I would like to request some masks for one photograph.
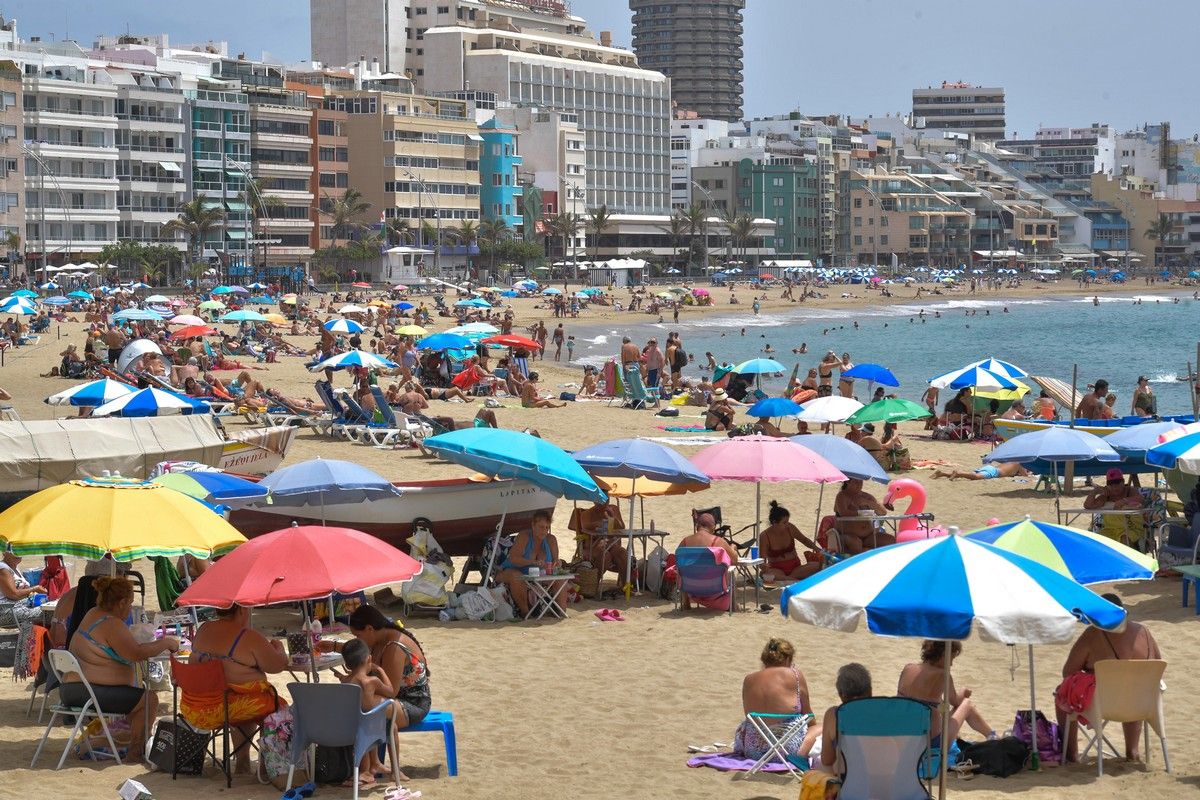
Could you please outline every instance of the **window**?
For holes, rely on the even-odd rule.
[[[855,246],[862,246],[862,235],[856,235],[853,237]]]
[[[862,217],[856,215],[853,219],[853,227],[862,227]]]
[[[924,218],[920,216],[909,216],[909,226],[910,230],[918,230],[924,228]]]
[[[853,202],[853,208],[858,209],[862,207],[862,198],[855,198]]]
[[[880,244],[884,246],[888,245],[888,237],[887,235],[883,235],[881,236],[880,237]]]
[[[318,136],[334,136],[335,129],[333,120],[318,120]]]
[[[335,173],[325,172],[321,172],[319,176],[319,186],[323,188],[334,188],[336,184]]]

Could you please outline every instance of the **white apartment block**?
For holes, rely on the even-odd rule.
[[[615,213],[664,214],[669,206],[670,84],[663,74],[640,68],[631,52],[600,44],[586,37],[558,36],[455,26],[430,29],[424,35],[426,63],[424,85],[429,92],[448,92],[466,89],[494,92],[498,101],[518,106],[535,106],[575,115],[586,142],[586,210],[605,205]]]
[[[930,87],[923,89],[914,89],[912,93],[912,111],[914,118],[923,118],[923,122],[915,121],[915,127],[937,128],[970,134],[983,141],[993,141],[1005,138],[1005,93],[1002,87],[982,87],[960,82],[943,82],[940,87]]]
[[[691,170],[699,165],[699,151],[715,142],[730,135],[730,125],[727,121],[708,119],[676,119],[671,120],[670,157],[670,207],[672,212],[687,209],[692,203]]]
[[[571,14],[567,3],[556,0],[310,0],[311,58],[330,66],[345,66],[360,60],[378,59],[383,71],[406,75],[416,82],[418,90],[424,89],[425,61],[425,32],[431,28],[449,26],[507,29],[581,36],[586,32],[585,20]]]

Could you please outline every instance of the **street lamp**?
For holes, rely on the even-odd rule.
[[[418,229],[418,249],[422,249],[423,226],[424,222],[423,209],[421,202],[421,193],[429,196],[434,206],[436,214],[436,241],[434,247],[434,271],[440,278],[441,222],[441,216],[440,205],[437,200],[429,190],[424,180],[405,168],[400,171],[412,181],[416,182],[419,188],[418,197],[418,212],[419,216]]]
[[[719,207],[711,193],[694,179],[690,179],[690,184],[703,193],[709,203],[710,207],[717,211]],[[726,262],[732,261],[732,232],[729,231],[730,234],[726,241]],[[705,247],[707,252],[707,230],[705,230]],[[765,173],[764,171],[764,186],[765,184]]]
[[[575,200],[582,200],[586,198],[586,191],[576,182],[569,182],[566,174],[559,174],[560,184],[563,188],[563,195],[571,201],[570,212],[578,223]],[[569,258],[576,268],[576,276],[578,280],[578,271],[576,245],[576,235],[572,233],[570,245],[570,255],[564,250],[563,258]]]
[[[882,206],[880,198],[877,195],[870,187],[870,180],[864,180],[863,188],[874,201],[875,204],[871,216],[872,246],[873,250],[871,270],[877,269],[878,263],[878,239],[876,218],[876,214],[882,212]]]
[[[69,206],[64,192],[56,176],[46,163],[41,156],[25,145],[21,145],[22,152],[32,158],[39,166],[39,234],[43,277],[43,282],[47,279],[48,255],[46,251],[47,238],[45,216],[45,180],[48,175],[54,184],[60,200],[67,224],[66,232],[67,250],[68,258],[71,250],[72,234],[71,235],[72,223]],[[26,240],[26,251],[29,244]]]

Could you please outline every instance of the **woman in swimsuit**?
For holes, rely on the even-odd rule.
[[[501,565],[501,570],[497,577],[499,583],[506,585],[522,616],[528,615],[530,608],[528,587],[522,575],[531,567],[539,568],[543,574],[551,574],[560,564],[558,542],[551,532],[551,515],[549,511],[540,510],[534,513],[530,531],[518,534],[507,557]],[[560,586],[556,583],[546,587],[554,597]]]
[[[762,531],[759,538],[759,547],[767,562],[762,574],[764,581],[774,581],[788,579],[801,579],[821,570],[821,561],[806,562],[797,554],[796,541],[800,543],[810,550],[819,552],[819,546],[806,536],[791,522],[789,511],[772,499],[768,518],[769,526]]]
[[[771,638],[761,653],[762,668],[744,677],[742,692],[744,713],[776,714],[793,716],[802,715],[807,719],[807,731],[801,742],[789,755],[806,758],[820,733],[821,727],[814,724],[807,683],[804,674],[793,665],[795,651],[793,645],[785,640]],[[734,754],[748,759],[759,759],[769,751],[770,746],[755,727],[747,720],[743,720],[735,732],[733,746]],[[790,725],[791,718],[783,722]]]
[[[71,637],[68,649],[79,661],[85,678],[91,685],[101,710],[108,713],[125,714],[134,734],[126,758],[135,764],[144,754],[145,737],[141,734],[157,714],[158,699],[155,693],[136,685],[135,664],[166,652],[176,652],[180,646],[177,638],[168,636],[150,643],[139,644],[124,621],[131,615],[134,602],[134,591],[129,579],[122,577],[98,577],[92,582],[97,594],[97,605],[80,618],[75,637]],[[64,674],[60,690],[60,700],[67,706],[80,707],[89,701],[89,695],[78,674],[70,672]]]
[[[430,673],[426,657],[415,636],[399,622],[391,620],[372,605],[362,605],[351,614],[348,624],[351,632],[371,649],[372,660],[386,673],[389,683],[396,688],[396,700],[399,707],[394,718],[397,727],[404,728],[422,722],[431,708]],[[317,648],[325,651],[340,649],[342,643],[322,642]]]
[[[1133,395],[1131,413],[1138,416],[1147,417],[1154,416],[1156,412],[1156,404],[1155,397],[1146,376],[1139,376]]]
[[[961,642],[953,642],[947,654],[946,642],[939,640],[923,640],[920,653],[921,662],[908,664],[903,668],[898,682],[897,695],[914,699],[930,705],[933,735],[932,747],[940,746],[942,728],[942,718],[937,708],[945,694],[945,671],[950,669],[952,662],[962,651]],[[964,724],[991,739],[996,738],[997,733],[982,717],[971,698],[971,689],[956,690],[952,677],[947,700],[951,709],[948,730],[949,740],[953,742]]]
[[[839,391],[842,397],[848,398],[853,397],[854,378],[845,377],[845,373],[850,370],[854,366],[850,359],[850,353],[843,353],[841,360],[838,365],[839,369]]]
[[[222,664],[230,693],[228,700],[229,721],[233,726],[233,740],[236,756],[235,773],[249,772],[249,751],[244,745],[254,733],[257,723],[285,704],[279,697],[266,676],[284,671],[288,665],[287,657],[279,640],[269,640],[250,627],[250,608],[235,605],[230,608],[217,611],[217,619],[204,623],[197,631],[193,641],[192,663],[216,661]],[[221,698],[193,697],[185,692],[180,697],[180,714],[197,728],[211,730],[221,727],[224,720],[225,708]]]
[[[819,382],[819,386],[832,386],[832,373],[834,368],[840,366],[840,361],[837,357],[835,352],[830,350],[818,364]]]

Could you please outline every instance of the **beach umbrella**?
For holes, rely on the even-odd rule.
[[[148,284],[140,281],[130,284],[128,288],[131,290],[137,290],[153,288]]]
[[[473,322],[451,328],[443,333],[465,336],[476,335],[488,335],[498,333],[499,329],[489,323],[483,322]]]
[[[410,580],[422,570],[423,564],[376,537],[353,529],[318,526],[298,526],[259,535],[215,563],[179,596],[177,605],[228,608],[235,604],[250,607],[317,599],[336,593],[349,594]]]
[[[372,288],[372,284],[368,282],[360,281],[356,281],[351,284],[352,288],[357,288],[368,289]]]
[[[466,428],[426,438],[423,445],[445,459],[494,478],[508,478],[527,481],[556,496],[572,500],[603,502],[607,496],[593,478],[567,453],[549,441],[520,432],[493,428]],[[507,500],[492,543],[496,543],[502,532],[507,510]],[[493,565],[489,562],[484,579],[485,584],[490,578]]]
[[[46,291],[56,290],[60,288],[59,284],[52,280],[47,282],[40,285],[39,289]]]
[[[766,374],[782,372],[785,370],[785,366],[779,362],[768,358],[756,358],[741,363],[734,367],[732,371],[739,374]]]
[[[76,290],[66,294],[66,296],[77,299],[88,301],[94,300],[94,296],[89,292],[81,290]]]
[[[845,420],[849,424],[861,424],[871,422],[898,422],[932,416],[927,408],[911,401],[899,398],[886,398],[864,406]]]
[[[149,482],[161,485],[212,505],[223,505],[235,510],[268,497],[270,491],[261,484],[219,471],[196,470],[187,472],[168,472],[153,479]]]
[[[866,380],[871,384],[876,383],[891,387],[897,387],[901,384],[890,370],[880,365],[868,363],[854,365],[852,368],[841,373],[841,377]]]
[[[845,481],[847,476],[820,455],[789,439],[758,435],[750,435],[730,439],[704,448],[691,457],[691,462],[712,480],[730,480],[756,483],[756,511],[755,532],[756,538],[761,526],[761,483],[795,481],[818,483],[823,487],[824,483]]]
[[[126,417],[137,417],[202,414],[210,413],[211,409],[205,402],[153,387],[149,387],[128,394],[122,395],[94,409],[92,413],[93,417],[115,416]]]
[[[493,345],[511,348],[520,348],[532,350],[540,350],[541,346],[539,343],[526,337],[514,334],[504,334],[502,335],[490,336],[481,340],[483,344]]]
[[[417,336],[424,336],[428,333],[426,329],[418,325],[406,325],[395,328],[393,332],[397,335],[414,337]]]
[[[461,335],[446,333],[438,333],[426,337],[415,343],[418,350],[450,350],[464,349],[472,347],[471,340]]]
[[[988,358],[970,365],[975,366],[1009,379],[1012,380],[1029,377],[1029,373],[1013,364],[1008,362],[993,358]]]
[[[343,319],[337,319],[326,322],[323,326],[325,330],[335,333],[339,333],[356,334],[361,333],[366,329],[361,324],[353,320]]]
[[[194,499],[153,483],[121,478],[91,478],[69,482],[45,489],[19,501],[0,514],[0,539],[20,556],[62,555],[97,560],[110,553],[115,561],[130,561],[145,557],[176,557],[188,554],[198,558],[210,558],[245,542],[246,538],[222,517]]]
[[[802,410],[802,406],[788,398],[780,397],[768,397],[754,403],[747,411],[748,416],[761,418],[772,417],[788,417],[798,415]]]
[[[480,309],[488,309],[493,308],[491,304],[481,298],[476,297],[468,299],[462,300],[455,303],[455,306],[460,307],[468,307]]]
[[[1111,632],[1125,621],[1125,612],[1069,578],[1033,560],[966,537],[954,535],[899,544],[868,551],[838,563],[782,591],[781,612],[790,619],[845,632],[854,631],[863,617],[872,633],[885,636],[939,640],[947,642],[966,640],[974,629],[983,639],[1012,645],[1064,643],[1076,638],[1080,622]],[[944,699],[941,705],[943,747],[948,747],[949,705]],[[947,758],[940,759],[939,794],[944,799]],[[948,697],[952,670],[945,669],[944,697]]]
[[[936,388],[943,389],[947,388],[957,390],[965,388],[996,389],[1016,389],[1018,384],[1012,380],[996,373],[991,372],[979,366],[971,365],[930,379],[929,383]]]
[[[20,289],[13,291],[11,296],[18,297],[36,298],[38,296],[37,292],[29,289]]]
[[[171,302],[169,298],[163,295],[153,295],[145,298],[145,303],[166,304]]]
[[[269,313],[264,315],[267,321],[273,325],[279,327],[290,325],[290,321],[280,313]]]
[[[177,329],[171,333],[169,338],[177,341],[199,336],[217,335],[217,331],[206,325],[200,325],[190,325]]]
[[[851,398],[834,395],[825,397],[819,397],[804,404],[802,409],[797,419],[812,423],[819,423],[842,422],[862,408],[863,404]]]
[[[239,309],[224,315],[218,321],[222,323],[264,322],[268,321],[264,315],[256,311],[248,309]]]
[[[291,295],[285,295],[280,298],[279,303],[281,304],[296,305],[298,302],[298,297],[293,294]]]
[[[311,367],[309,371],[316,372],[327,369],[335,370],[356,367],[378,370],[383,369],[397,369],[397,364],[383,357],[370,352],[357,349],[338,354]]]
[[[415,305],[409,302],[402,301],[394,304],[393,307],[402,310],[410,310],[416,307]]]
[[[111,315],[111,321],[163,321],[163,316],[157,312],[150,309],[138,308],[134,307],[120,310]]]
[[[219,295],[229,294],[233,293],[233,288],[229,286],[218,286],[211,290],[210,295],[214,296]]]
[[[550,287],[542,291],[542,295],[558,295],[562,294],[562,290],[552,287]]]
[[[1145,463],[1169,469],[1176,469],[1187,474],[1200,474],[1200,432],[1191,432],[1168,440],[1147,450],[1145,454]]]
[[[1106,443],[1124,457],[1144,457],[1147,451],[1162,443],[1161,436],[1183,428],[1179,422],[1165,422],[1146,422],[1119,429],[1113,433],[1103,437]]]
[[[52,296],[46,298],[41,301],[44,305],[59,306],[64,306],[71,305],[74,301],[64,296]]]
[[[1063,426],[1050,426],[1044,429],[1020,435],[1002,443],[983,457],[983,462],[1028,464],[1038,461],[1050,462],[1054,478],[1056,518],[1060,507],[1060,495],[1058,489],[1058,463],[1063,462],[1087,461],[1114,462],[1120,460],[1120,455],[1103,439],[1088,432]]]
[[[365,467],[348,461],[318,458],[278,469],[262,479],[259,484],[269,490],[271,504],[275,506],[299,507],[319,506],[322,525],[325,521],[324,505],[327,500],[341,504],[353,504],[399,496],[402,492],[386,479]]]
[[[0,302],[0,313],[22,316],[33,316],[39,313],[33,301],[26,297],[10,296]]]
[[[365,307],[353,304],[347,304],[338,309],[338,313],[343,315],[352,314],[366,314],[369,310]]]
[[[806,434],[789,438],[793,441],[822,456],[848,477],[863,480],[872,480],[885,484],[889,482],[890,478],[876,459],[860,445],[843,437],[830,434]]]
[[[68,405],[80,407],[98,407],[125,395],[132,394],[137,389],[127,384],[108,378],[104,378],[75,386],[45,398],[45,403],[52,405]]]
[[[247,288],[254,290],[261,290],[268,289],[269,286],[260,282],[252,282],[254,283],[247,284]]]
[[[592,477],[602,481],[623,479],[629,482],[628,496],[630,501],[629,528],[632,532],[634,521],[634,499],[638,494],[638,481],[654,489],[663,483],[678,488],[679,492],[704,490],[709,487],[709,478],[678,452],[661,444],[642,439],[627,438],[603,442],[573,453],[573,457]],[[633,539],[631,534],[628,546],[624,588],[627,600],[632,590]]]
[[[207,326],[208,324],[204,319],[198,316],[189,314],[183,314],[172,317],[167,324],[171,325],[194,326]]]
[[[223,302],[213,299],[200,302],[197,307],[202,310],[222,310],[226,308],[226,306]]]

